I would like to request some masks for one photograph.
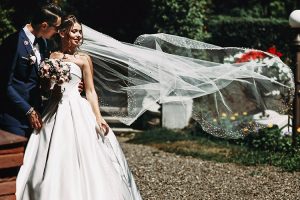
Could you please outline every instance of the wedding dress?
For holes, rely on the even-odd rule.
[[[57,105],[54,114],[43,117],[44,125],[40,132],[34,132],[30,137],[25,154],[24,161],[17,178],[16,196],[18,200],[95,200],[99,199],[108,200],[122,200],[141,199],[140,195],[119,144],[111,128],[107,136],[102,136],[97,133],[97,126],[96,119],[90,105],[86,99],[81,97],[78,91],[78,84],[81,80],[82,75],[80,67],[75,64],[70,62],[71,81],[62,85],[63,94],[61,99]]]

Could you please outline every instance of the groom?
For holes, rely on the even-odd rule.
[[[38,65],[43,59],[49,56],[49,52],[47,50],[47,44],[45,39],[51,38],[57,31],[59,26],[60,26],[62,13],[61,8],[53,4],[49,4],[37,10],[34,14],[30,24],[26,24],[20,31],[11,35],[5,39],[0,47],[0,129],[19,135],[29,137],[33,129],[39,130],[42,126],[42,121],[39,112],[41,108],[41,91],[38,76]]]

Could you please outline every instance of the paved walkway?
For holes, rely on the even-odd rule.
[[[256,167],[252,166],[248,167],[229,163],[219,163],[188,157],[178,156],[174,154],[164,152],[152,147],[126,143],[126,138],[118,137],[129,164],[134,175],[142,196],[146,200],[154,199],[158,200],[179,199],[188,199],[192,200],[203,199],[234,200],[244,199],[259,200],[276,199],[293,200],[300,199],[300,172],[291,173],[285,172],[281,172],[278,168],[267,166]]]

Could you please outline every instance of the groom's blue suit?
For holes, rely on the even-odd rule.
[[[30,42],[23,29],[18,32],[11,35],[3,41],[3,43],[0,47],[0,129],[2,129],[19,135],[28,136],[32,130],[26,114],[32,106],[38,111],[41,107],[41,101],[40,86],[38,76],[38,66],[37,62],[31,65],[28,59],[33,53],[32,47]],[[47,55],[46,40],[40,38],[38,42],[42,61]]]

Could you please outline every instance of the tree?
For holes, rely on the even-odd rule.
[[[284,0],[286,1],[278,0],[250,0],[246,1],[236,0],[212,0],[212,13],[215,15],[226,15],[240,17],[245,17],[266,18],[270,18],[270,17],[287,19],[289,15],[293,10],[297,8],[297,1],[293,0]]]
[[[10,16],[13,11],[13,9],[8,9],[2,8],[1,4],[0,6],[0,44],[2,43],[3,39],[7,37],[7,36],[15,31],[16,31],[14,25],[13,27],[12,23],[10,19]]]
[[[154,32],[162,32],[191,38],[199,40],[202,40],[208,36],[205,25],[205,21],[207,20],[208,9],[209,1],[205,0],[151,0],[152,4],[152,16],[150,20],[154,25]]]
[[[104,1],[94,0],[61,0],[61,4],[64,10],[68,13],[76,14],[77,17],[86,25],[103,33],[111,36],[119,40],[132,43],[135,40],[137,36],[149,31],[145,29],[145,19],[148,19],[149,17],[148,11],[150,7],[150,0],[129,0],[131,1],[117,0]]]

